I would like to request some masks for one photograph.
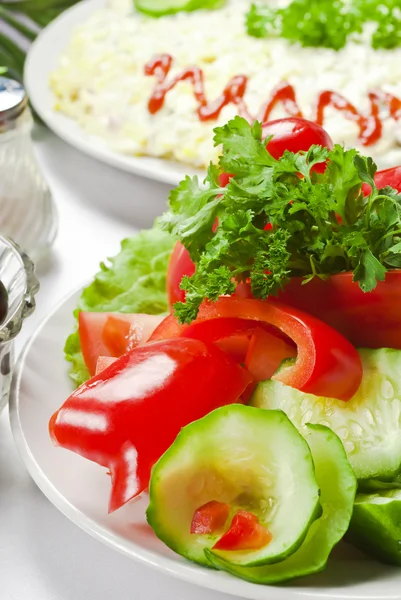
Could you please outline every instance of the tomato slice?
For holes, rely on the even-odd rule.
[[[180,284],[184,275],[190,276],[194,274],[195,270],[195,266],[191,259],[188,251],[181,243],[177,241],[169,260],[167,275],[167,292],[170,309],[176,301],[185,301],[185,292],[180,289]],[[234,175],[222,172],[219,176],[219,182],[221,187],[226,187],[233,176]],[[218,224],[217,216],[211,230],[216,231]]]
[[[280,332],[291,339],[297,345],[297,357],[294,364],[283,369],[274,375],[274,379],[307,393],[345,400],[349,400],[358,389],[362,378],[362,366],[359,354],[349,341],[333,328],[309,314],[274,301],[265,301],[232,297],[222,297],[215,302],[203,302],[197,319],[189,325],[180,325],[173,315],[166,318],[156,329],[150,339],[150,341],[182,336],[203,339],[204,330],[211,330],[210,321],[214,321],[214,328],[218,331],[219,319],[236,318],[274,327]]]
[[[196,510],[193,517],[190,530],[191,534],[198,534],[202,535],[207,534],[215,534],[221,530],[222,530],[229,516],[230,506],[224,503],[216,501],[210,501]]]
[[[219,182],[221,187],[226,187],[228,184],[230,180],[234,175],[223,172],[223,173],[220,174],[219,178]]]
[[[124,319],[119,315],[109,315],[106,320],[101,335],[102,335],[102,339],[109,351],[110,356],[115,357],[121,356],[123,354],[129,349],[129,341],[131,328],[131,324],[128,320]]]
[[[401,311],[399,310],[401,294],[401,270],[394,269],[387,272],[385,281],[378,283],[375,289],[365,294],[353,280],[353,273],[342,273],[332,276],[325,281],[315,278],[303,286],[301,278],[293,278],[279,297],[281,301],[306,311],[323,320],[336,329],[357,347],[379,348],[386,347],[401,349]]]
[[[191,259],[188,251],[180,242],[176,242],[172,253],[169,260],[167,275],[167,294],[170,307],[176,302],[185,301],[185,292],[179,288],[184,275],[190,276],[195,273],[195,265]]]
[[[259,523],[259,519],[253,514],[244,510],[239,510],[234,517],[228,530],[214,545],[213,549],[217,550],[232,551],[260,549],[270,543],[272,539],[272,534],[263,526]]]
[[[138,345],[145,343],[157,325],[162,321],[163,317],[155,315],[137,314],[103,313],[81,311],[78,316],[78,330],[83,357],[90,374],[95,375],[97,362],[100,356],[118,357]]]
[[[378,189],[381,189],[387,186],[391,187],[401,193],[401,166],[397,166],[395,167],[379,171],[376,172],[374,178],[375,183]],[[364,183],[362,187],[364,195],[369,195],[371,192],[371,188],[368,184]]]
[[[100,356],[97,361],[96,370],[96,375],[103,371],[114,362],[117,360],[115,357],[105,356]]]

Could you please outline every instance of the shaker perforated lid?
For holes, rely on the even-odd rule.
[[[23,86],[19,82],[0,75],[0,121],[7,121],[12,120],[19,116],[25,109],[28,103],[28,99]]]

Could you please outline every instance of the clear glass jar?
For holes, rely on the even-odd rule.
[[[12,241],[0,235],[0,282],[4,287],[7,294],[6,305],[4,301],[3,294],[1,294],[0,307],[1,312],[0,333],[0,411],[7,403],[9,395],[12,369],[14,365],[14,339],[20,331],[25,318],[31,314],[35,307],[35,295],[39,288],[39,284],[34,272],[34,267],[32,262],[26,254]]]
[[[55,207],[50,192],[34,155],[31,134],[33,120],[24,88],[16,81],[0,76],[0,233],[12,238],[35,260],[39,259],[53,243],[57,229],[57,220]]]

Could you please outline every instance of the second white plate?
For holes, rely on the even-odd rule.
[[[203,176],[204,172],[195,169],[172,161],[148,157],[137,157],[120,154],[109,149],[104,141],[83,131],[76,122],[53,109],[55,99],[49,87],[49,77],[55,67],[59,57],[69,41],[74,27],[88,19],[93,12],[104,5],[104,0],[85,0],[67,10],[42,31],[31,47],[25,63],[24,83],[31,102],[37,113],[50,129],[65,141],[79,150],[107,164],[132,173],[176,186],[187,174],[198,174]]]

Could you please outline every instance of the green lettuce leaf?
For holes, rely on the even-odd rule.
[[[175,241],[174,237],[155,227],[122,241],[119,254],[109,259],[109,264],[101,263],[100,270],[96,275],[93,282],[83,290],[74,313],[76,319],[80,311],[135,313],[162,314],[167,312],[166,279],[168,261]],[[64,350],[66,359],[71,363],[69,374],[75,385],[79,386],[90,377],[83,360],[77,328],[67,339]]]

